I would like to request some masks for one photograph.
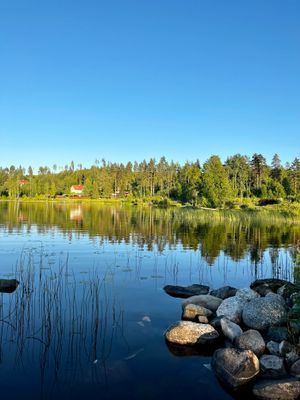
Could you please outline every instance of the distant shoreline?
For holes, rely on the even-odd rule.
[[[132,207],[139,206],[146,207],[169,208],[176,208],[212,212],[217,213],[228,212],[228,213],[245,215],[245,214],[276,215],[286,218],[293,219],[300,222],[300,203],[296,202],[292,203],[283,202],[279,204],[265,205],[255,205],[254,202],[248,205],[243,204],[231,207],[215,208],[204,207],[190,204],[185,204],[165,198],[140,198],[134,199],[130,198],[113,198],[109,199],[101,198],[97,199],[76,197],[68,198],[69,197],[50,198],[25,198],[11,199],[2,197],[0,200],[1,203],[9,202],[10,203],[33,203],[70,204],[95,204],[122,205]]]

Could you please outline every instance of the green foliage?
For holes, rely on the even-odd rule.
[[[71,196],[70,189],[72,185],[84,184],[84,191],[82,195],[92,199],[115,199],[120,198],[139,203],[138,199],[142,199],[141,204],[149,199],[158,197],[163,200],[151,202],[156,205],[161,201],[165,204],[174,201],[189,205],[216,208],[222,207],[255,209],[259,199],[265,199],[284,200],[290,203],[296,203],[300,201],[300,161],[296,158],[289,164],[283,167],[277,153],[273,157],[271,166],[267,165],[266,160],[262,154],[254,154],[251,159],[244,155],[237,154],[227,158],[224,166],[218,156],[212,156],[201,166],[199,162],[187,162],[183,165],[168,161],[163,156],[158,162],[154,159],[126,164],[95,160],[95,164],[89,168],[83,168],[81,164],[76,165],[72,160],[69,166],[60,167],[54,164],[52,169],[47,166],[40,166],[36,175],[30,166],[26,173],[25,168],[12,166],[5,168],[0,168],[0,196],[12,199],[29,198],[52,198],[56,196]]]

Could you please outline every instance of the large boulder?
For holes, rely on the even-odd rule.
[[[222,302],[222,299],[209,295],[196,295],[198,296],[193,296],[183,301],[182,305],[184,309],[188,304],[192,304],[199,305],[208,309],[214,312],[216,311]]]
[[[262,400],[295,400],[299,398],[300,394],[300,381],[292,378],[281,380],[262,380],[255,383],[254,387],[252,392],[255,398]]]
[[[209,324],[204,324],[187,321],[179,321],[169,327],[165,333],[165,337],[167,341],[177,345],[193,346],[198,345],[208,345],[214,343],[218,339],[219,335],[217,331]]]
[[[248,383],[254,379],[259,372],[259,361],[255,354],[251,350],[242,351],[231,348],[223,348],[215,351],[214,355],[213,355],[211,364],[214,371],[219,380],[223,382],[225,385],[231,389],[236,389]]]
[[[279,299],[274,296],[268,297],[262,297],[251,300],[244,305],[242,316],[244,324],[251,328],[259,330],[263,330],[267,329],[270,325],[280,325],[286,322],[287,318],[287,312],[285,307]]]
[[[208,293],[209,291],[209,287],[205,285],[197,284],[192,284],[194,285],[184,287],[182,286],[178,286],[168,285],[164,287],[164,289],[166,293],[173,297],[186,298],[196,295],[204,295]]]
[[[285,377],[287,374],[285,369],[284,362],[283,358],[273,355],[263,355],[260,359],[260,365],[262,373],[265,378],[278,379]]]
[[[218,289],[212,290],[210,293],[210,295],[217,297],[223,300],[229,297],[235,296],[237,289],[230,286],[226,286]]]
[[[225,337],[229,339],[232,342],[242,334],[243,332],[239,325],[238,325],[231,321],[226,318],[222,318],[221,321],[221,325],[222,331]]]
[[[241,317],[244,305],[245,305],[246,301],[240,297],[234,296],[226,299],[221,303],[216,312],[217,316],[223,316],[235,323],[239,324],[241,321]]]
[[[269,278],[271,279],[263,279],[255,280],[255,281],[251,283],[250,287],[255,291],[261,295],[264,296],[268,293],[272,292],[276,293],[278,289],[287,283],[287,281],[279,279],[273,278]]]
[[[250,350],[254,352],[258,357],[262,355],[264,353],[265,349],[265,343],[263,338],[259,332],[251,329],[243,333],[235,339],[235,345],[238,349],[243,350]]]
[[[188,304],[183,310],[182,319],[187,320],[192,320],[190,321],[198,320],[198,316],[210,317],[213,315],[212,311],[209,310],[201,306],[193,304]]]

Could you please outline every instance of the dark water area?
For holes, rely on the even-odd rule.
[[[296,244],[300,237],[300,225],[280,218],[239,213],[220,213],[180,209],[135,208],[116,205],[0,202],[0,279],[18,279],[20,284],[14,293],[1,293],[0,322],[0,389],[2,395],[15,399],[115,399],[121,397],[136,399],[181,399],[187,396],[192,399],[228,399],[233,398],[220,387],[209,367],[210,358],[206,356],[181,357],[172,353],[166,345],[163,334],[167,327],[181,318],[181,300],[170,297],[161,289],[168,284],[180,284],[202,283],[214,288],[226,285],[245,287],[255,278],[270,277],[293,279],[293,260]]]

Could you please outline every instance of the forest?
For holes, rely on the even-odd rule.
[[[199,161],[186,162],[182,165],[176,162],[168,162],[165,157],[161,157],[159,161],[152,159],[139,162],[115,163],[104,160],[95,160],[94,165],[88,168],[83,167],[80,163],[75,166],[74,160],[64,167],[52,166],[41,166],[35,174],[31,166],[26,169],[21,166],[0,167],[0,196],[5,199],[34,198],[54,198],[58,196],[71,196],[71,185],[83,185],[82,196],[93,199],[127,198],[132,199],[160,197],[167,200],[174,200],[181,203],[213,208],[222,207],[234,201],[247,204],[247,200],[255,199],[259,202],[275,203],[284,200],[291,202],[300,202],[300,159],[296,158],[283,166],[277,153],[273,156],[271,165],[267,164],[266,158],[261,154],[254,153],[252,157],[238,154],[228,157],[224,164],[218,155],[212,155],[202,166]]]

